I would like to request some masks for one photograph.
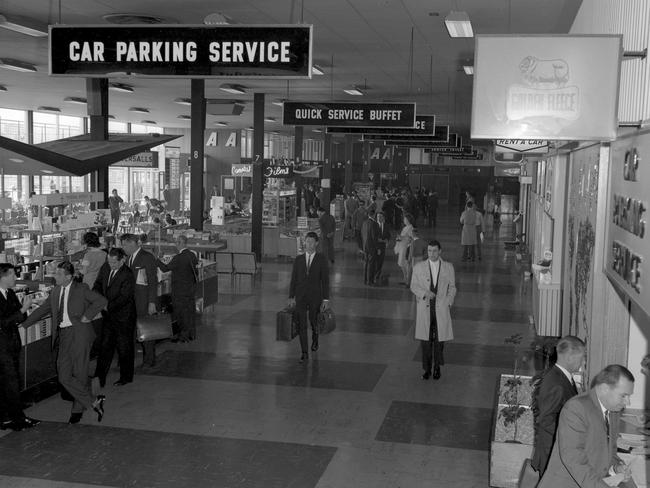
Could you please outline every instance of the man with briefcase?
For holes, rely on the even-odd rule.
[[[320,310],[329,309],[329,271],[326,256],[316,251],[319,238],[315,232],[308,232],[305,239],[305,254],[297,256],[293,264],[288,303],[290,308],[294,308],[297,318],[301,349],[300,363],[305,362],[308,358],[308,344],[307,321],[308,316],[312,329],[312,341],[311,350],[315,352],[319,347],[319,338],[317,318]]]

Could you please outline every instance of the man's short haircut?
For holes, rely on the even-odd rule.
[[[325,209],[322,207],[320,207],[316,210],[319,212],[325,212]]]
[[[319,241],[319,237],[317,233],[315,232],[308,232],[305,237],[305,239],[310,238],[314,238],[317,243]]]
[[[592,388],[600,384],[606,384],[612,387],[618,384],[619,381],[622,375],[631,382],[635,381],[632,373],[624,366],[616,364],[612,364],[607,366],[594,377],[591,384]]]
[[[6,275],[10,270],[14,270],[15,272],[15,266],[9,263],[0,263],[0,277],[2,277]]]
[[[371,217],[375,217],[376,213],[376,210],[374,208],[370,208],[368,211],[368,216]]]
[[[473,207],[473,203],[470,199],[470,201],[468,201],[466,205],[468,207],[466,208],[471,208]]]
[[[380,216],[380,215],[385,217],[385,213],[382,211],[380,211],[376,213],[376,216]]]
[[[122,243],[126,241],[136,243],[138,242],[139,238],[137,235],[130,233],[126,233],[121,235],[120,240]]]
[[[93,232],[86,232],[83,236],[83,241],[86,246],[91,247],[100,247],[100,243],[99,238],[97,234]]]
[[[439,250],[442,251],[442,247],[439,241],[434,239],[435,240],[431,240],[428,242],[428,246],[434,247],[438,247]]]
[[[74,265],[69,261],[63,261],[58,264],[57,267],[58,268],[62,269],[66,275],[74,276],[75,270]]]
[[[118,261],[123,259],[127,256],[125,252],[122,248],[114,247],[109,251],[108,255],[116,258]]]
[[[183,244],[184,245],[186,245],[188,241],[188,239],[186,235],[185,235],[182,234],[177,236],[177,240]]]
[[[570,335],[561,338],[557,344],[556,349],[558,355],[562,354],[573,353],[584,353],[586,346],[584,342],[580,338]]]

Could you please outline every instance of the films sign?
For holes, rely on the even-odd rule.
[[[471,138],[476,139],[583,140],[612,140],[616,138],[617,124],[618,92],[622,46],[622,35],[552,35],[508,36],[476,35],[474,88],[472,107]]]

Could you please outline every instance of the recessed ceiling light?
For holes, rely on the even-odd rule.
[[[16,163],[24,163],[24,160],[17,158],[9,158],[9,161]]]
[[[37,109],[37,111],[49,112],[61,112],[61,111],[58,107],[44,106],[39,106]]]
[[[157,125],[156,121],[150,120],[142,120],[141,123],[147,125]]]
[[[283,107],[285,99],[277,99],[273,101],[272,100],[272,104],[278,106]]]
[[[466,75],[473,75],[474,73],[474,69],[472,65],[465,65],[464,64],[463,69]]]
[[[37,72],[37,68],[33,65],[28,63],[13,59],[7,58],[2,58],[0,61],[0,68],[8,69],[21,72]]]
[[[176,98],[175,100],[174,98],[174,103],[180,104],[183,105],[191,105],[191,99],[189,98]]]
[[[110,90],[127,93],[133,93],[135,89],[131,86],[127,84],[121,83],[110,83],[109,86],[109,90]]]
[[[232,94],[246,94],[246,87],[242,86],[243,85],[231,84],[222,84],[220,87],[221,90]]]
[[[360,89],[355,86],[351,87],[353,88],[343,90],[344,92],[350,95],[357,96],[363,96],[364,94]]]
[[[445,24],[450,37],[459,37],[470,38],[474,36],[470,19],[468,13],[463,11],[451,11],[445,18]]]
[[[44,169],[42,170],[40,170],[44,173],[49,174],[53,174],[53,171]]]
[[[248,130],[254,130],[254,127],[252,126],[247,127]]]
[[[103,19],[112,24],[124,25],[137,24],[175,24],[179,21],[170,18],[145,14],[131,13],[117,13],[113,14],[109,14],[102,16]]]
[[[322,68],[317,65],[313,65],[312,68],[312,75],[323,75],[325,74]]]
[[[213,13],[206,16],[203,21],[205,25],[229,25],[235,23],[231,17],[220,12],[218,13]]]
[[[177,117],[178,119],[187,120],[191,120],[191,116],[187,115],[178,115]]]
[[[320,129],[316,128],[311,131],[317,133],[321,133],[324,132]]]
[[[87,104],[87,100],[86,98],[78,97],[65,97],[64,100],[65,102],[77,104]]]
[[[17,32],[35,37],[47,37],[48,33],[48,26],[32,20],[30,19],[16,17],[12,17],[11,19],[4,15],[0,15],[0,27]]]
[[[273,123],[277,121],[276,120],[274,117],[266,117],[265,116],[264,121]]]
[[[133,107],[129,108],[130,113],[131,112],[140,113],[149,113],[149,109],[142,107]]]
[[[115,119],[115,116],[111,115],[108,115],[108,119]]]
[[[218,122],[214,122],[214,126],[225,127],[229,125],[225,122],[217,121]]]
[[[8,90],[4,85],[0,85],[0,91],[3,92],[7,92]]]

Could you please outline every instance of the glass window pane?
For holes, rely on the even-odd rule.
[[[0,109],[0,135],[5,137],[23,142],[27,142],[26,123],[27,112],[22,110],[4,109]]]
[[[109,133],[127,133],[128,131],[128,124],[124,122],[120,122],[109,120],[108,125]]]

